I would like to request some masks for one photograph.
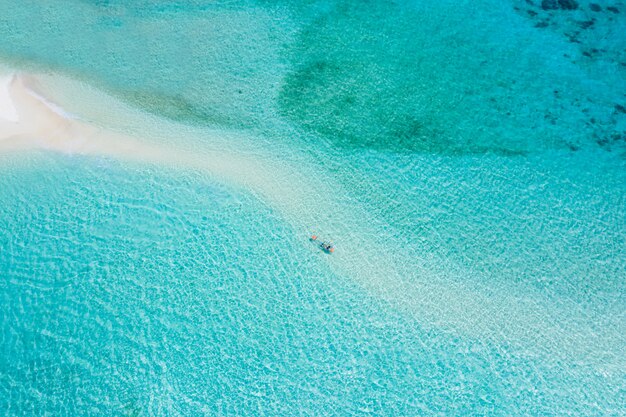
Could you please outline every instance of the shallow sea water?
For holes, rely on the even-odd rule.
[[[3,336],[2,409],[10,415],[54,413],[58,415],[126,413],[132,415],[193,414],[340,415],[389,414],[560,414],[571,409],[572,398],[589,399],[596,405],[577,404],[576,411],[587,415],[600,408],[617,412],[618,405],[607,382],[619,382],[620,370],[550,361],[536,350],[521,351],[515,341],[456,336],[409,317],[328,268],[329,257],[298,241],[279,215],[246,194],[234,193],[194,173],[157,171],[154,167],[124,166],[111,160],[35,155],[25,160],[3,159],[1,196],[3,232],[1,264],[6,272],[2,285]],[[595,388],[578,393],[570,381],[572,375]]]
[[[623,60],[625,5],[602,4],[600,13],[581,1],[577,10],[543,10],[539,4],[515,2],[377,2],[366,6],[345,1],[215,3],[199,1],[76,2],[2,2],[0,55],[14,68],[66,74],[75,81],[42,76],[42,89],[76,117],[103,126],[130,131],[147,142],[210,157],[213,148],[243,165],[217,173],[198,164],[161,163],[38,153],[0,156],[0,297],[1,308],[0,411],[8,415],[623,415],[626,372],[626,160],[625,67]],[[335,240],[338,252],[326,257],[306,240],[311,231]],[[571,41],[571,27],[593,14],[596,23]],[[601,43],[593,58],[583,55]]]

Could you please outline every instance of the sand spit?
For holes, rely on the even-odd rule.
[[[38,92],[36,76],[17,74],[4,79],[0,93],[0,152],[38,150],[46,150],[65,154],[106,156],[122,160],[198,170],[222,181],[250,192],[276,209],[302,235],[304,243],[312,226],[321,234],[334,237],[340,247],[337,253],[327,259],[329,264],[339,275],[352,279],[373,294],[414,317],[421,325],[479,339],[492,339],[496,343],[514,340],[522,351],[541,352],[557,361],[582,360],[610,373],[624,365],[619,354],[621,335],[607,330],[601,334],[595,331],[592,316],[576,322],[556,322],[553,318],[561,316],[562,309],[577,311],[580,318],[586,315],[575,305],[553,305],[538,293],[526,293],[523,299],[505,290],[494,289],[487,294],[478,289],[448,285],[412,259],[408,259],[401,251],[381,250],[385,245],[385,230],[373,230],[366,237],[354,232],[353,222],[371,222],[371,215],[353,206],[343,207],[339,200],[340,188],[335,184],[306,174],[284,163],[254,155],[205,149],[190,151],[103,129],[74,118]],[[615,363],[587,347],[602,346]],[[320,205],[333,208],[332,214],[319,209]],[[406,280],[407,274],[416,279]],[[590,338],[598,343],[589,343]]]
[[[46,150],[73,155],[108,156],[123,160],[197,169],[210,174],[221,180],[225,180],[260,191],[264,194],[271,193],[270,187],[276,186],[277,175],[267,175],[263,167],[268,161],[260,162],[243,154],[236,154],[205,149],[190,151],[161,144],[151,144],[146,140],[100,128],[75,118],[53,102],[41,95],[37,90],[37,78],[26,75],[14,75],[10,80],[4,100],[16,109],[17,120],[9,120],[4,114],[0,114],[0,143],[0,151],[37,150]],[[288,194],[294,191],[287,188],[280,191]]]
[[[9,90],[14,79],[14,74],[9,76],[0,77],[0,119],[6,122],[17,122],[19,118],[17,111],[13,103],[13,101],[10,95]]]

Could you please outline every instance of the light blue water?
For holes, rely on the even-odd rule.
[[[270,199],[251,182],[223,181],[190,168],[48,154],[4,155],[0,158],[0,299],[2,315],[0,369],[0,411],[10,415],[623,415],[626,373],[626,164],[624,159],[626,70],[624,2],[600,4],[601,12],[580,1],[576,10],[549,10],[524,2],[378,2],[234,3],[151,1],[75,2],[2,2],[0,55],[17,68],[54,70],[84,80],[156,115],[195,126],[246,133],[236,139],[273,161],[277,176],[296,170],[303,175],[275,182],[285,188]],[[337,253],[329,258],[305,240],[314,227],[337,242]],[[309,211],[292,188],[323,202],[317,224],[300,224]],[[217,143],[214,132],[195,139],[198,152]],[[584,30],[579,23],[593,18],[595,22]],[[332,193],[318,185],[324,179]]]
[[[270,415],[369,414],[404,415],[441,412],[447,414],[560,414],[571,409],[572,394],[558,389],[572,383],[566,374],[576,370],[530,362],[503,340],[497,345],[424,330],[418,322],[405,318],[324,267],[323,255],[303,248],[277,215],[247,196],[231,192],[189,172],[161,174],[148,167],[123,167],[113,161],[34,155],[25,162],[3,159],[0,225],[3,231],[1,263],[6,272],[1,286],[3,316],[2,409],[10,415],[69,414],[259,414]],[[584,393],[595,405],[576,404],[576,412],[590,414],[619,407],[601,375],[586,375],[596,390]]]

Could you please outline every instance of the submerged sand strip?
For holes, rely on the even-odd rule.
[[[381,250],[384,231],[374,231],[368,236],[357,235],[351,226],[356,222],[370,222],[368,213],[351,206],[349,210],[333,199],[338,186],[308,176],[280,162],[262,159],[258,156],[204,149],[193,152],[166,145],[152,144],[147,140],[102,129],[72,118],[36,91],[37,78],[26,75],[12,76],[0,101],[4,110],[0,115],[0,151],[46,150],[68,154],[106,156],[122,160],[192,169],[206,173],[221,181],[243,188],[277,209],[294,228],[305,235],[312,225],[340,240],[340,249],[329,261],[329,265],[341,276],[348,276],[372,293],[413,316],[424,327],[443,329],[468,337],[491,340],[495,343],[514,343],[526,351],[541,352],[558,360],[582,359],[607,369],[619,369],[623,366],[619,353],[621,337],[609,331],[599,335],[592,324],[583,319],[575,323],[560,323],[554,319],[563,307],[553,306],[543,300],[540,294],[530,294],[524,299],[494,289],[489,295],[466,287],[456,288],[431,279],[428,271],[416,267],[402,254]],[[606,356],[599,357],[593,346],[603,346],[618,363],[608,364]],[[319,210],[320,206],[333,208],[331,215]],[[576,305],[566,307],[581,314]],[[405,281],[407,274],[419,278]],[[304,190],[301,184],[308,184]]]

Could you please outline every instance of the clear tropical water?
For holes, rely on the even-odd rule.
[[[578,2],[573,11],[560,2],[375,2],[323,1],[287,2],[67,1],[53,3],[0,1],[0,57],[12,68],[70,76],[74,82],[51,75],[42,88],[72,114],[98,125],[131,131],[147,143],[198,155],[158,161],[60,155],[48,152],[0,155],[0,302],[1,306],[0,409],[6,415],[623,415],[626,399],[626,115],[626,4]],[[338,252],[327,257],[307,241],[311,230],[335,240]],[[218,169],[211,159],[215,149],[230,168]]]

